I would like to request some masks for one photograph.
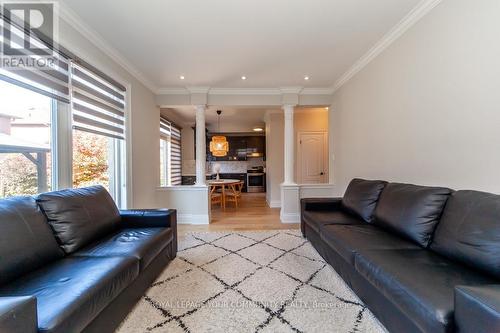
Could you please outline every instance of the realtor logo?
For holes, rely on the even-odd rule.
[[[55,15],[56,3],[52,2],[1,2],[1,7],[2,17],[1,21],[2,25],[2,40],[1,47],[2,67],[9,67],[14,70],[17,67],[44,67],[48,66],[55,61],[54,56],[54,49],[57,29],[56,22],[57,16]]]

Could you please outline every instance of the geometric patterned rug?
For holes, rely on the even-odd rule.
[[[278,231],[190,233],[180,240],[177,258],[170,263],[125,320],[119,329],[119,333],[142,332],[239,332],[387,332],[384,328],[331,267],[327,265],[307,240],[303,238],[298,230],[282,230]]]

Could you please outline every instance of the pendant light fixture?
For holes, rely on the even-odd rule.
[[[210,151],[214,157],[223,157],[227,155],[229,149],[229,145],[227,141],[225,136],[221,135],[217,135],[212,137],[212,139],[210,143]],[[218,131],[220,134],[220,116],[222,112],[221,110],[217,110],[218,120]]]

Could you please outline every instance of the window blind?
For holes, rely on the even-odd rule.
[[[71,87],[72,97],[71,101],[73,113],[73,128],[75,129],[119,139],[125,139],[125,122],[126,90],[123,86],[83,65],[76,62],[71,62]]]
[[[171,185],[181,185],[182,181],[181,176],[182,163],[181,156],[181,133],[180,129],[173,125],[171,127],[171,154],[170,158],[171,164]]]
[[[45,37],[35,33],[31,30],[25,27],[25,23],[19,18],[10,12],[7,8],[3,8],[3,13],[0,14],[0,28],[2,32],[0,36],[0,41],[5,49],[6,44],[16,49],[16,55],[3,54],[2,57],[3,66],[0,66],[0,79],[58,100],[68,103],[70,99],[69,92],[69,59],[62,53],[55,49],[53,41]],[[35,50],[24,47],[26,39],[30,41]]]
[[[171,123],[167,120],[163,118],[160,118],[160,136],[165,139],[167,140],[170,139],[171,135]]]
[[[169,143],[167,151],[168,157],[167,159],[168,163],[169,177],[169,181],[167,181],[169,185],[181,185],[181,171],[182,167],[181,150],[181,129],[166,119],[160,116],[160,137]]]

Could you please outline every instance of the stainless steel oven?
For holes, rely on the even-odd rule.
[[[265,173],[261,171],[255,172],[255,170],[248,170],[247,173],[247,191],[250,192],[265,192]]]

